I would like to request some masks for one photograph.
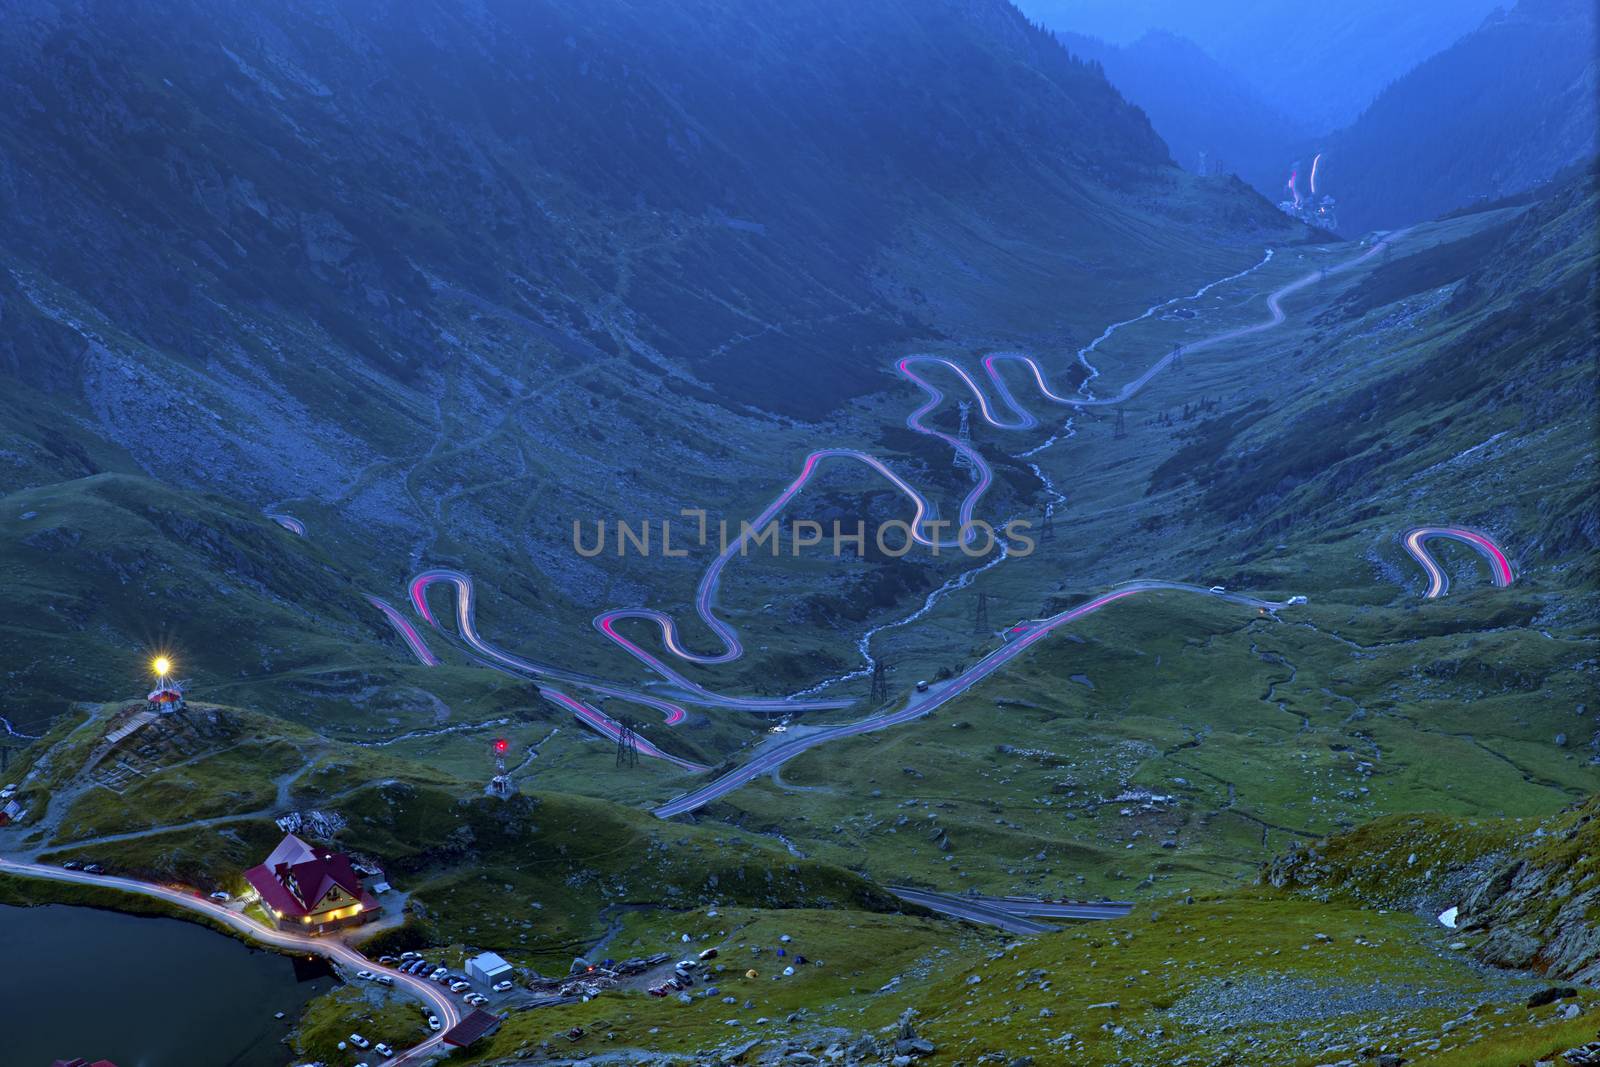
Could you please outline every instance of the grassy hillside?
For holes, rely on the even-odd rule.
[[[1425,912],[1458,907],[1456,925],[1466,933],[1473,953],[1487,962],[1593,985],[1600,976],[1600,881],[1600,799],[1593,795],[1548,820],[1467,820],[1434,816],[1392,816],[1292,853],[1274,863],[1264,876],[1270,883],[1319,899],[1348,898],[1369,905]]]
[[[720,948],[718,990],[735,995],[731,1006],[711,996],[682,1005],[631,993],[514,1016],[472,1062],[510,1063],[538,1047],[563,1064],[608,1052],[625,1058],[634,1049],[712,1060],[756,1038],[758,1055],[775,1048],[829,1048],[868,1063],[897,1054],[896,1041],[924,1041],[928,1062],[1066,1062],[1086,1064],[1268,1062],[1305,1067],[1325,1063],[1398,1060],[1455,1067],[1514,1067],[1554,1056],[1592,1037],[1600,1003],[1592,989],[1539,998],[1549,982],[1478,965],[1472,957],[1483,936],[1450,930],[1402,901],[1434,884],[1441,867],[1463,862],[1455,850],[1487,832],[1526,838],[1530,832],[1572,846],[1559,870],[1581,871],[1583,843],[1570,832],[1592,825],[1593,802],[1549,823],[1480,828],[1421,820],[1383,820],[1275,863],[1266,878],[1281,883],[1286,870],[1311,876],[1312,888],[1257,886],[1220,893],[1167,896],[1123,919],[1032,938],[946,941],[914,920],[804,913],[757,917],[736,910],[638,922],[627,930],[642,951],[662,943],[665,930]],[[779,931],[822,965],[777,981],[764,973]],[[1371,894],[1324,893],[1355,869],[1370,875]],[[571,1045],[560,1035],[575,1024],[587,1032]],[[863,959],[855,948],[865,941],[883,950]],[[759,970],[756,980],[740,976],[747,963]]]
[[[1455,816],[1543,816],[1593,788],[1596,755],[1593,719],[1595,484],[1593,352],[1586,289],[1595,267],[1593,185],[1577,180],[1535,204],[1426,225],[1356,271],[1328,278],[1291,299],[1281,330],[1193,357],[1129,406],[1125,438],[1105,419],[1075,418],[1076,435],[1032,458],[1067,496],[1055,514],[1056,536],[941,600],[912,627],[882,633],[872,649],[892,667],[898,692],[976,661],[1012,621],[1049,614],[1130,577],[1171,578],[1279,598],[1304,594],[1310,602],[1269,616],[1179,593],[1133,598],[1072,626],[927,720],[815,750],[708,810],[708,816],[783,835],[809,854],[941,888],[1144,897],[1182,886],[1225,886],[1280,849],[1392,812],[1436,811]],[[1108,391],[1178,339],[1258,317],[1262,291],[1349,260],[1358,250],[1334,245],[1298,251],[1200,305],[1198,317],[1142,323],[1100,361]],[[1446,599],[1421,603],[1422,573],[1398,542],[1408,526],[1445,520],[1490,529],[1516,558],[1517,583],[1494,590],[1475,555],[1440,546],[1453,585]],[[979,430],[980,448],[1016,453],[1041,436]],[[1151,809],[1116,798],[1136,788],[1173,797]],[[977,595],[987,596],[990,631],[974,633]]]
[[[10,257],[0,280],[0,374],[14,398],[0,413],[0,490],[79,495],[102,473],[155,479],[162,507],[222,536],[206,493],[224,495],[236,510],[287,512],[306,524],[310,543],[282,548],[338,572],[322,582],[291,565],[270,581],[272,605],[247,594],[226,610],[197,594],[190,614],[150,619],[142,585],[98,584],[104,602],[80,594],[100,562],[63,543],[40,570],[16,516],[37,508],[24,497],[5,503],[0,558],[35,573],[43,595],[74,588],[80,624],[103,646],[137,646],[162,634],[229,633],[195,676],[282,674],[285,665],[369,669],[369,637],[397,647],[364,596],[397,596],[419,564],[455,564],[479,577],[485,633],[587,670],[634,678],[637,667],[594,636],[587,622],[602,605],[682,602],[694,583],[687,563],[584,561],[571,548],[573,521],[672,517],[696,505],[736,524],[781,487],[818,443],[875,444],[884,427],[861,410],[893,385],[892,358],[915,348],[1081,340],[1170,294],[1255,262],[1263,246],[1302,235],[1247,189],[1183,175],[1144,119],[1102,79],[1003,2],[853,5],[834,0],[733,7],[703,0],[645,7],[544,0],[535,5],[425,5],[404,20],[361,8],[332,18],[319,5],[145,5],[94,14],[53,7],[0,26],[0,216]],[[64,650],[23,658],[18,700],[108,696],[98,668]],[[327,645],[274,632],[297,607]],[[347,719],[338,695],[309,698],[319,716]],[[279,707],[305,708],[281,686],[262,686]],[[195,570],[178,576],[195,590],[223,581]]]

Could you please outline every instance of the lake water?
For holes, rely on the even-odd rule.
[[[0,1035],[4,1067],[47,1067],[56,1058],[110,1059],[120,1067],[286,1067],[293,1055],[281,1041],[307,1000],[337,984],[319,958],[314,964],[260,950],[196,924],[173,919],[132,916],[90,908],[56,905],[25,908],[0,905]]]

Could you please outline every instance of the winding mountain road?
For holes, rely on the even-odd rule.
[[[1491,539],[1481,532],[1462,527],[1438,526],[1422,526],[1409,529],[1403,536],[1402,541],[1408,553],[1423,567],[1428,579],[1428,585],[1424,594],[1425,599],[1436,599],[1448,592],[1449,582],[1447,574],[1427,550],[1426,543],[1434,539],[1453,540],[1473,548],[1489,561],[1494,585],[1502,588],[1511,585],[1514,579],[1513,569],[1504,551]]]
[[[1268,601],[1240,594],[1211,592],[1208,588],[1176,582],[1142,580],[1131,582],[1040,621],[978,660],[974,665],[933,691],[915,695],[903,709],[836,726],[819,728],[807,734],[785,734],[782,741],[769,742],[752,759],[698,789],[675,798],[653,809],[657,817],[668,818],[698,810],[812,748],[840,739],[873,732],[915,720],[930,713],[971,688],[1056,630],[1121,600],[1141,594],[1169,591],[1197,594],[1272,612],[1289,605],[1289,601]]]
[[[1122,918],[1131,913],[1133,906],[1131,902],[1071,902],[1012,896],[995,897],[972,894],[948,894],[912,887],[891,885],[884,887],[900,898],[940,913],[984,925],[990,925],[1015,933],[1040,933],[1055,930],[1055,925],[1034,921],[1036,917],[1092,921]]]
[[[1175,347],[1111,396],[1095,398],[1086,388],[1099,374],[1086,355],[1123,323],[1115,324],[1077,355],[1089,375],[1072,396],[1051,389],[1043,369],[1035,359],[1019,352],[994,352],[982,361],[994,401],[976,378],[950,359],[923,353],[904,357],[896,363],[897,373],[923,390],[924,400],[904,420],[909,430],[940,440],[970,460],[976,479],[959,504],[955,538],[938,537],[935,505],[885,461],[857,449],[825,448],[808,453],[799,473],[708,565],[697,586],[695,612],[722,647],[717,652],[696,652],[686,644],[673,617],[651,608],[607,610],[592,621],[597,630],[658,676],[685,702],[771,714],[848,706],[849,702],[727,696],[704,688],[619,631],[619,624],[633,619],[654,624],[667,651],[680,660],[701,665],[725,664],[741,657],[744,650],[735,629],[716,615],[716,597],[725,570],[807,485],[826,461],[840,459],[863,464],[889,482],[911,505],[910,535],[919,545],[942,547],[964,546],[976,532],[972,526],[977,507],[994,480],[988,463],[970,444],[921,421],[944,402],[944,392],[919,371],[929,368],[952,374],[973,397],[982,418],[997,429],[1019,430],[1038,426],[1038,419],[1018,401],[1001,372],[1002,365],[1019,364],[1030,374],[1042,399],[1075,409],[1127,402],[1181,356],[1274,328],[1287,320],[1282,301],[1328,276],[1350,270],[1379,254],[1407,230],[1387,234],[1362,254],[1327,270],[1312,271],[1268,294],[1266,319]],[[1057,628],[1131,595],[1161,590],[1220,595],[1185,583],[1140,581],[1117,587],[1078,607],[1055,615],[991,652],[934,694],[912,699],[903,710],[790,737],[762,748],[748,764],[655,809],[664,818],[697,809],[810,748],[838,738],[874,731],[918,718],[959,695]],[[426,600],[428,587],[443,582],[455,590],[457,635],[483,663],[538,680],[545,694],[607,737],[618,737],[620,725],[590,705],[547,687],[548,680],[561,681],[660,710],[669,726],[684,720],[681,704],[621,687],[601,679],[526,660],[490,645],[477,633],[474,617],[474,587],[470,576],[447,568],[418,573],[409,586],[413,609],[434,628],[443,631]],[[1442,591],[1443,575],[1421,547],[1421,538],[1450,535],[1471,542],[1477,535],[1445,528],[1425,528],[1419,540],[1406,542]],[[1271,612],[1290,604],[1222,593],[1223,598]],[[1273,257],[1270,249],[1257,265],[1201,288],[1195,295],[1264,266]],[[698,766],[649,746],[648,754],[691,770]],[[1185,298],[1176,298],[1150,308],[1133,323]],[[421,644],[411,644],[420,660],[431,656]],[[1486,538],[1478,547],[1499,551]]]
[[[300,537],[305,537],[307,533],[305,524],[300,520],[292,516],[281,513],[267,512],[266,517],[272,520],[284,529]]]
[[[941,914],[983,925],[993,926],[1013,934],[1040,934],[1056,931],[1056,926],[1034,920],[1000,908],[979,899],[896,886],[888,886],[889,892],[903,900]]]

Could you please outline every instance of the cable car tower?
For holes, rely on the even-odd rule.
[[[491,745],[494,761],[495,773],[489,784],[488,792],[493,796],[506,797],[512,793],[511,781],[507,770],[505,756],[509,748],[509,742],[504,738],[496,738]]]

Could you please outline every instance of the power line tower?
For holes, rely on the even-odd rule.
[[[988,609],[988,593],[980,592],[978,596],[975,614],[975,626],[974,633],[984,633],[990,631],[990,625]]]
[[[1118,439],[1127,437],[1125,414],[1124,409],[1118,408],[1116,414],[1114,426],[1113,437]]]
[[[889,698],[885,663],[881,660],[876,660],[871,673],[871,689],[869,701],[874,708],[886,702]]]
[[[976,481],[979,476],[971,455],[970,412],[970,403],[962,400],[959,404],[960,420],[958,434],[959,447],[956,452],[953,463],[954,468],[967,470],[972,480]]]
[[[509,742],[503,738],[496,738],[491,745],[494,759],[495,773],[490,782],[489,790],[491,794],[503,797],[508,796],[511,791],[511,784],[507,770],[505,757],[509,747]]]
[[[1053,512],[1055,503],[1051,502],[1045,505],[1041,527],[1041,539],[1048,540],[1054,540]]]
[[[636,767],[638,762],[637,738],[634,720],[628,716],[622,716],[618,721],[619,730],[617,736],[616,767]]]

